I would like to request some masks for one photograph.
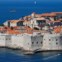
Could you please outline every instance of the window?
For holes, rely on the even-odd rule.
[[[37,42],[36,42],[37,44],[39,43]]]
[[[58,41],[58,39],[55,40]]]
[[[31,43],[34,44],[34,42]]]
[[[6,39],[7,41],[7,38]]]
[[[56,46],[58,43],[59,42],[56,42]]]
[[[10,38],[7,39],[10,40]]]
[[[41,43],[42,45],[42,40]]]
[[[44,38],[44,40],[45,40],[45,39]]]
[[[48,40],[51,41],[51,39]]]

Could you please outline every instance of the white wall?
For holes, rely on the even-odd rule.
[[[5,45],[5,35],[0,35],[0,46],[4,47]]]
[[[3,23],[5,26],[8,26],[8,21],[7,21]]]
[[[15,48],[19,48],[23,47],[23,39],[24,41],[23,35],[13,35],[11,41],[12,39],[11,47]]]
[[[18,25],[15,23],[10,23],[10,27],[13,27]]]
[[[43,40],[43,45],[42,49],[45,50],[58,50],[62,49],[62,45],[60,45],[61,43],[60,42],[62,42],[62,41],[60,41],[60,37],[62,37],[60,34],[45,34]],[[49,39],[50,39],[50,40],[49,41]]]
[[[24,35],[23,47],[23,49],[28,50],[32,50],[31,47],[31,36],[27,35]]]
[[[42,47],[43,45],[42,43],[43,43],[43,37],[41,35],[40,36],[35,36],[31,38],[31,43],[32,43],[31,47],[33,50],[41,50]],[[32,42],[33,42],[33,43]]]

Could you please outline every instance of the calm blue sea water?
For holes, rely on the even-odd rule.
[[[0,48],[0,62],[62,62],[62,53],[60,52],[47,52],[39,53],[32,55],[27,55],[21,54],[23,53],[19,50],[13,50],[2,48]]]
[[[54,0],[56,1],[52,0],[53,1],[48,0],[44,1],[45,0],[16,0],[18,1],[14,0],[15,1],[11,0],[5,0],[7,1],[3,0],[0,0],[0,20],[1,22],[0,23],[2,23],[7,20],[12,19],[17,19],[26,15],[28,15],[32,13],[32,12],[41,13],[49,12],[53,12],[57,11],[55,12],[62,11],[62,1],[58,0],[60,1]],[[16,12],[12,13],[14,12],[10,13],[12,12],[9,12],[13,10],[16,10]],[[34,4],[34,1],[37,1],[37,4]]]
[[[5,0],[7,1],[1,0],[0,3],[0,24],[6,21],[7,20],[14,19],[18,19],[26,15],[28,15],[32,13],[33,12],[40,13],[51,12],[55,12],[56,11],[57,12],[62,11],[62,1],[61,0],[57,1],[59,0],[45,0],[47,1],[41,0],[36,0],[37,2],[37,4],[34,4],[34,0],[16,0],[18,1],[13,0],[9,1],[11,0]],[[4,49],[0,48],[0,62],[54,62],[52,61],[57,62],[62,62],[62,53],[58,52],[59,53],[55,52],[48,52],[40,53],[32,55],[24,55],[20,52],[22,51],[16,51],[15,49],[15,51],[7,49]],[[16,10],[16,12],[11,12],[12,10]]]

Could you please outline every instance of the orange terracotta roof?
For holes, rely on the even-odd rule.
[[[53,17],[57,15],[54,13],[45,13],[40,16],[44,17],[42,16],[48,16]]]
[[[25,33],[32,34],[33,33],[33,29],[29,27],[25,26],[25,30],[26,28]]]
[[[56,33],[60,33],[62,29],[61,27],[57,27],[55,28],[54,29],[55,34]]]
[[[16,23],[20,20],[10,20],[11,23]]]
[[[62,14],[62,12],[51,12],[57,14]]]
[[[60,20],[56,20],[58,21],[52,21],[55,22],[60,22]]]
[[[10,34],[20,34],[22,33],[16,30],[8,30],[7,33]]]
[[[31,16],[29,15],[22,18],[25,20],[31,19]]]
[[[22,28],[23,30],[18,31],[20,30],[16,30],[12,29],[14,30],[8,29],[7,32],[9,34],[19,34],[23,33],[32,34],[33,33],[33,29],[29,27],[25,26],[24,27],[13,27],[16,28],[20,28],[21,29]],[[23,32],[22,33],[22,31],[23,31]]]
[[[44,20],[46,19],[42,17],[40,18],[36,18],[36,20]]]
[[[20,22],[25,20],[9,20],[9,22],[14,23],[16,23],[20,21]]]
[[[2,31],[7,29],[3,28],[5,27],[1,27],[0,30],[2,30]]]
[[[27,21],[29,20],[25,20],[23,21]]]
[[[41,15],[42,14],[35,14],[36,19],[38,16],[40,19]]]
[[[59,20],[54,21],[56,20],[54,20],[52,21],[48,21],[48,23],[57,22],[62,22]]]

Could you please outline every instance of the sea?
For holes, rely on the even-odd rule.
[[[58,12],[61,12],[62,10],[62,1],[60,0],[0,0],[0,24],[2,24],[6,21],[9,20],[13,20],[21,18],[25,16],[29,15],[34,12],[39,14],[42,13]],[[0,48],[0,62],[62,62],[62,52],[41,52],[31,55],[25,55],[19,50],[15,50],[3,48]]]

